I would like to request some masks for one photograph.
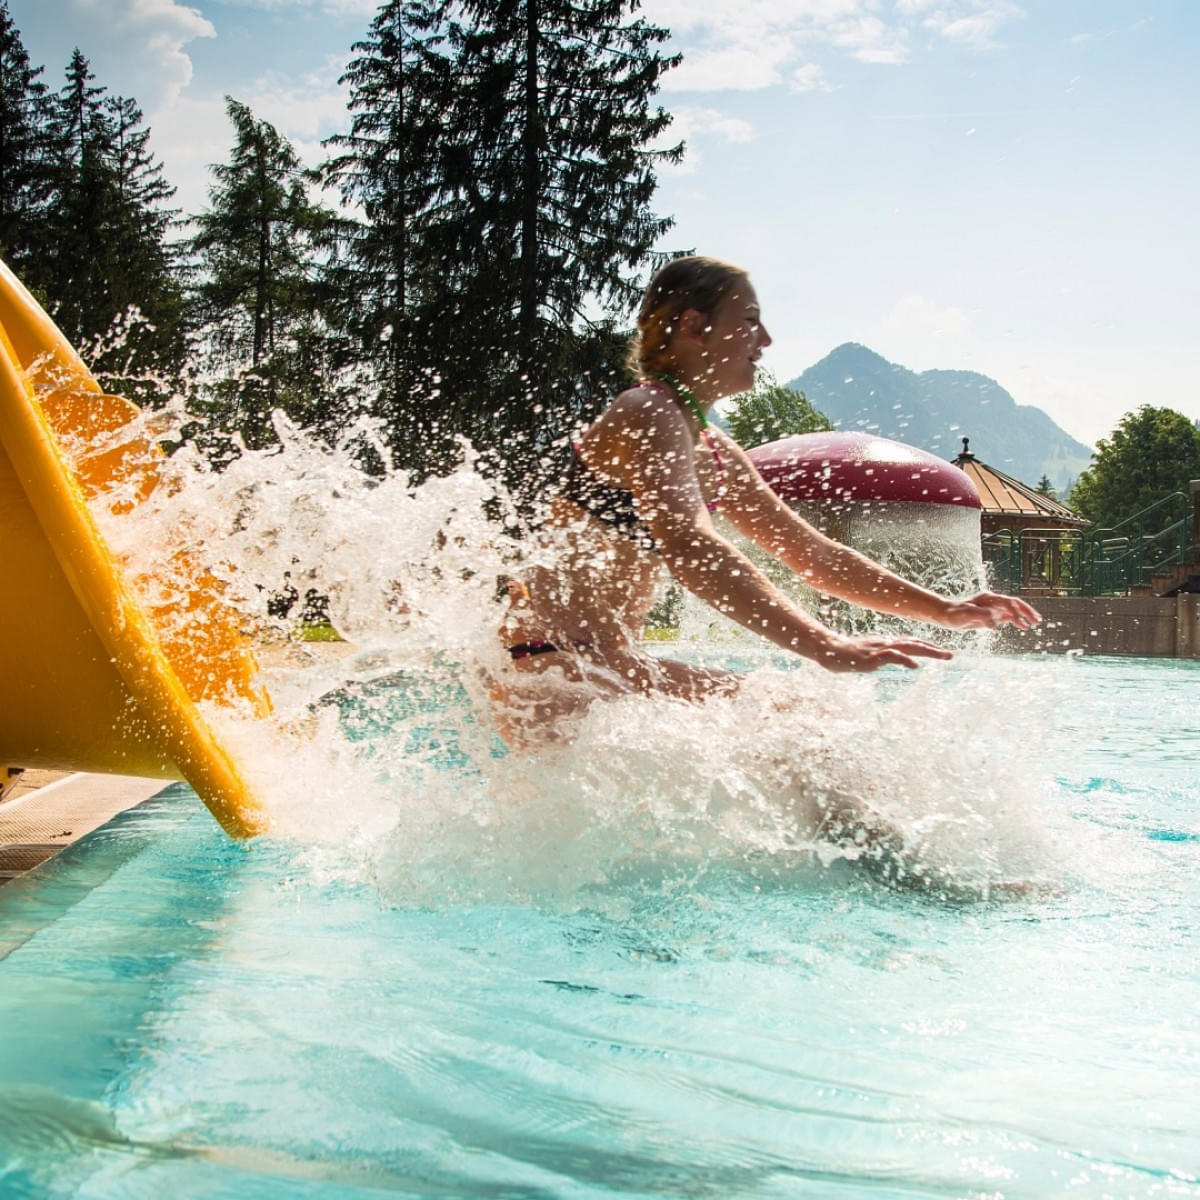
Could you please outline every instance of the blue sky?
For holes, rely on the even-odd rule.
[[[1169,406],[1200,419],[1200,3],[1181,0],[645,0],[642,14],[669,27],[685,59],[659,96],[690,149],[684,164],[663,172],[655,207],[678,222],[663,245],[721,255],[751,269],[775,343],[766,361],[781,379],[791,378],[845,340],[859,340],[907,367],[973,369],[995,377],[1020,403],[1041,406],[1072,435],[1092,444],[1141,402]],[[320,139],[344,127],[344,97],[335,83],[355,40],[364,34],[377,5],[368,0],[8,0],[27,48],[54,87],[75,44],[90,58],[98,82],[141,103],[180,205],[193,212],[204,204],[208,165],[226,158],[232,140],[221,98],[229,92],[279,128],[311,162],[321,158]]]

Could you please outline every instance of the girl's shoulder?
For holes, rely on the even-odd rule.
[[[602,415],[600,421],[614,427],[667,430],[674,431],[677,427],[686,428],[687,423],[673,392],[654,383],[647,383],[643,381],[635,384],[621,392]]]

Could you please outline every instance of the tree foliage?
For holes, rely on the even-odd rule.
[[[396,462],[423,471],[442,469],[463,434],[528,483],[568,443],[570,432],[624,382],[625,325],[647,270],[658,264],[652,248],[672,223],[652,211],[656,166],[683,153],[663,140],[671,117],[653,102],[663,74],[679,61],[661,51],[668,32],[638,17],[639,0],[384,0],[347,66],[348,128],[329,141],[319,180],[341,198],[335,212],[310,197],[314,180],[285,139],[241,104],[227,103],[236,136],[229,160],[214,167],[209,207],[192,218],[178,213],[136,101],[110,95],[77,48],[58,92],[47,89],[0,0],[0,249],[95,368],[135,393],[139,374],[181,371],[190,349],[210,372],[201,394],[221,420],[255,446],[272,438],[270,412],[279,407],[305,426],[331,430],[362,409],[383,418]]]
[[[303,425],[319,424],[327,373],[322,368],[322,309],[325,290],[321,261],[321,241],[332,220],[332,213],[308,198],[309,177],[290,143],[270,123],[256,118],[248,106],[226,96],[226,110],[236,135],[229,162],[214,166],[209,208],[198,216],[191,246],[201,275],[195,293],[200,348],[222,377],[214,389],[226,429],[237,430],[252,448],[275,440],[270,414],[278,408]]]
[[[671,222],[649,211],[657,162],[678,157],[682,149],[649,149],[668,126],[670,116],[648,106],[662,73],[677,62],[657,52],[667,32],[642,20],[628,20],[629,0],[509,0],[463,0],[471,25],[454,29],[460,74],[466,83],[460,99],[463,115],[481,113],[467,170],[482,200],[484,259],[466,242],[457,258],[459,288],[466,304],[492,316],[487,375],[461,381],[473,393],[475,414],[498,422],[500,435],[518,433],[536,444],[566,433],[581,414],[580,384],[614,366],[611,317],[631,308],[641,288],[636,272]],[[457,190],[468,182],[465,173],[452,181]],[[463,230],[472,236],[475,213]]]
[[[437,227],[451,217],[449,204],[438,192],[439,164],[461,151],[445,122],[457,86],[447,48],[447,4],[422,0],[390,0],[381,6],[340,81],[349,91],[350,130],[325,142],[334,153],[321,167],[325,186],[336,188],[353,215],[344,215],[333,228],[336,253],[331,265],[338,315],[371,376],[370,410],[397,431],[407,418],[409,440],[427,445],[434,435],[430,419],[438,394],[434,355],[427,344],[436,332],[422,321],[440,290],[443,273]]]
[[[1200,431],[1187,417],[1173,410],[1144,405],[1123,417],[1110,437],[1099,441],[1091,466],[1081,474],[1071,493],[1071,506],[1101,529],[1115,527],[1175,491],[1187,493],[1190,479],[1200,479]],[[1153,534],[1179,515],[1163,509],[1149,518],[1144,532]]]
[[[24,279],[45,300],[66,336],[87,352],[92,367],[110,387],[119,378],[123,390],[139,392],[138,376],[180,366],[184,353],[182,292],[170,233],[176,214],[164,207],[174,193],[148,149],[142,113],[133,100],[111,96],[95,82],[87,59],[76,49],[68,65],[60,92],[39,96],[41,192],[26,213],[36,231],[35,250],[25,262]]]
[[[0,0],[0,255],[20,276],[26,276],[46,248],[45,207],[51,190],[45,117],[48,89],[40,79],[44,68],[33,67],[4,0]]]
[[[770,372],[762,371],[754,389],[739,396],[724,419],[731,435],[743,448],[751,448],[795,434],[833,430],[831,422],[808,402],[803,393],[780,384]]]
[[[62,89],[52,93],[41,80],[42,67],[32,67],[4,0],[0,0],[0,253],[55,316],[67,337],[82,348],[104,383],[148,400],[148,375],[180,366],[185,352],[183,297],[178,264],[171,238],[177,214],[167,206],[174,194],[148,147],[150,132],[134,99],[111,96],[95,82],[88,60],[77,48],[71,56]]]
[[[457,5],[393,0],[382,7],[345,78],[350,88],[351,132],[331,143],[340,153],[326,167],[327,177],[361,208],[366,221],[348,236],[348,283],[360,285],[363,349],[379,367],[394,416],[400,453],[462,433],[483,447],[501,444],[524,472],[612,387],[625,344],[616,326],[635,298],[650,248],[671,223],[649,211],[657,162],[678,157],[681,148],[653,148],[671,118],[650,103],[662,73],[678,61],[657,52],[667,32],[630,15],[632,0],[462,0]]]

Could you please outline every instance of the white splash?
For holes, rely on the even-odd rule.
[[[107,537],[135,574],[170,579],[170,548],[181,544],[221,576],[258,643],[276,713],[265,721],[213,707],[205,713],[269,807],[276,835],[293,840],[313,870],[374,878],[383,896],[397,903],[436,903],[452,898],[621,906],[631,886],[689,885],[700,874],[726,870],[800,881],[825,864],[861,860],[889,881],[955,895],[987,895],[999,886],[1055,875],[1054,815],[1047,810],[1050,715],[1070,686],[1061,672],[1044,671],[1031,695],[1029,665],[976,654],[907,676],[836,677],[809,663],[787,664],[756,646],[736,646],[750,673],[740,696],[694,705],[661,697],[594,704],[566,743],[532,753],[509,753],[494,731],[487,702],[486,671],[502,668],[497,581],[526,550],[493,519],[512,504],[466,453],[458,471],[415,487],[402,474],[372,477],[357,467],[354,446],[375,433],[362,425],[331,449],[279,421],[279,448],[244,454],[219,472],[186,444],[164,464],[164,484],[131,515],[101,515]],[[267,602],[286,585],[328,597],[331,621],[346,641],[315,645],[296,640],[294,616],[270,616]],[[718,658],[729,648],[691,643],[683,651]]]

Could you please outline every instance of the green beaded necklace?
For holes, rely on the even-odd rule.
[[[719,507],[726,492],[725,473],[725,464],[717,446],[709,431],[709,421],[690,390],[669,374],[664,372],[656,372],[654,378],[664,383],[674,391],[676,395],[684,400],[696,417],[701,435],[712,456],[717,480],[716,499],[706,502],[709,512],[715,512]]]
[[[685,400],[696,418],[701,430],[707,430],[710,425],[706,415],[699,405],[691,391],[674,377],[665,372],[656,372],[655,377],[670,386],[681,398]]]

